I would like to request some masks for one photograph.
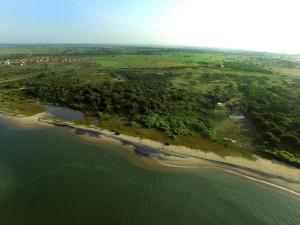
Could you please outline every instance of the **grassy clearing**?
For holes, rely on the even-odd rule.
[[[227,108],[223,107],[225,108],[217,109],[215,113],[216,115],[216,138],[219,142],[223,141],[224,138],[230,138],[237,141],[237,145],[241,147],[244,147],[252,149],[254,148],[253,143],[254,145],[255,138],[254,129],[251,125],[248,120],[245,119],[241,120],[237,120],[229,119],[228,116],[228,112]]]
[[[13,115],[18,115],[31,116],[45,111],[45,108],[40,104],[34,100],[32,98],[31,100],[20,95],[5,92],[1,91],[3,92],[0,92],[0,112],[7,113]]]

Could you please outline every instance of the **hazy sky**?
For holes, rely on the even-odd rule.
[[[0,0],[0,43],[101,43],[124,44],[155,44],[212,47],[235,48],[264,51],[300,53],[300,0]]]

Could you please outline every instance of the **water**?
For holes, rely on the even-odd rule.
[[[259,225],[300,225],[300,199],[289,194],[221,171],[211,169],[172,171],[161,169],[151,169],[151,166],[137,166],[142,163],[148,164],[136,156],[130,154],[128,150],[123,147],[103,144],[99,145],[85,143],[65,129],[61,128],[55,128],[39,130],[27,129],[12,129],[0,123],[0,225],[7,225],[133,225]]]
[[[71,109],[67,107],[55,106],[49,105],[44,106],[46,107],[47,114],[58,119],[63,120],[71,121],[82,120],[86,117],[85,116],[82,112],[74,110]]]

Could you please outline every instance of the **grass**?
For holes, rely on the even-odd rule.
[[[229,119],[228,116],[228,111],[226,107],[222,107],[224,108],[220,108],[215,111],[216,121],[216,138],[219,142],[223,141],[223,138],[230,138],[237,141],[237,145],[243,147],[249,148],[252,149],[254,148],[253,144],[255,139],[254,129],[251,125],[247,119],[239,120]]]
[[[0,112],[6,113],[14,115],[18,115],[31,116],[45,111],[45,108],[39,103],[34,100],[27,99],[21,96],[14,93],[9,93],[1,91],[0,94]]]
[[[166,144],[181,146],[185,146],[193,149],[197,149],[206,152],[213,152],[223,157],[230,156],[237,157],[241,157],[253,160],[254,158],[253,156],[254,150],[246,147],[229,144],[218,143],[209,141],[202,138],[196,134],[183,135],[179,136],[175,139],[170,138],[165,133],[155,129],[151,129],[143,127],[138,125],[132,126],[128,126],[126,120],[119,118],[109,118],[111,119],[102,120],[99,125],[100,128],[127,135],[137,137],[148,139],[160,142]],[[90,118],[84,121],[80,121],[79,124],[84,125],[88,125],[96,118]]]
[[[143,55],[116,55],[99,57],[96,62],[103,67],[108,69],[133,68],[166,68],[192,66],[196,66],[203,65],[203,63],[207,63],[222,64],[222,61],[228,58],[224,56],[211,54],[186,54],[178,53],[174,54],[164,53],[159,54],[155,54],[151,55],[147,54]]]
[[[184,64],[176,57],[171,57],[167,55],[120,55],[116,56],[110,56],[100,57],[97,61],[99,64],[105,68],[111,69],[130,68],[163,68],[184,66]]]
[[[299,168],[300,168],[300,156],[283,150],[279,150],[275,151],[265,149],[263,153],[265,156],[274,158],[285,162],[295,166]]]

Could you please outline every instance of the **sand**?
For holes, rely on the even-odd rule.
[[[14,116],[10,115],[0,114],[0,119],[4,121],[8,121],[11,126],[12,124],[13,128],[42,128],[53,127],[53,125],[45,123],[39,121],[39,119],[47,115],[45,114],[47,113],[40,113],[33,116],[28,117],[21,115]]]

